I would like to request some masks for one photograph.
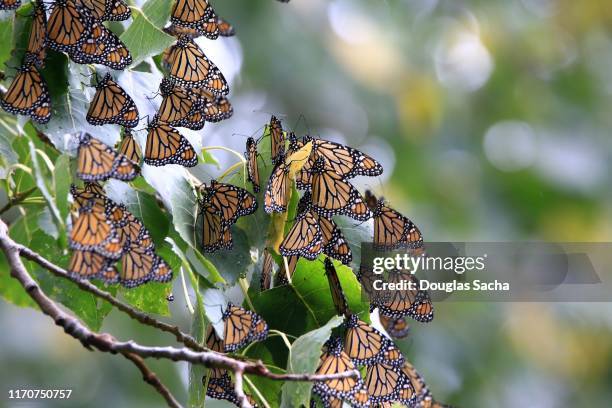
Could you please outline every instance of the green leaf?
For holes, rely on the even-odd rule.
[[[9,266],[3,252],[0,251],[0,296],[6,301],[20,307],[26,307],[37,308],[36,304],[26,292],[18,281],[10,276]]]
[[[168,209],[172,216],[172,223],[175,229],[186,243],[195,248],[195,228],[196,198],[193,190],[187,179],[186,169],[175,166],[156,167],[144,165],[142,171],[142,175],[149,184],[155,189],[162,199],[164,206]]]
[[[145,16],[149,19],[152,24],[159,28],[163,28],[168,20],[170,15],[171,5],[172,7],[173,2],[165,0],[148,0],[142,7],[142,11]]]
[[[123,294],[124,298],[132,305],[143,311],[164,316],[169,316],[170,314],[167,297],[171,292],[171,283],[164,283],[150,282],[132,289],[127,289],[123,288],[120,290]],[[174,274],[178,273],[178,270],[173,270]]]
[[[39,159],[40,151],[37,150],[33,142],[30,140],[29,144],[30,148],[30,153],[32,161],[34,172],[36,176],[36,184],[43,196],[46,202],[52,217],[53,221],[61,235],[65,237],[65,229],[64,222],[56,205],[55,201],[51,195],[44,180],[47,179],[43,173]]]
[[[335,316],[328,321],[325,325],[318,329],[309,332],[298,338],[292,345],[290,352],[290,356],[287,364],[288,372],[295,373],[314,373],[318,364],[323,344],[329,339],[332,329],[339,326],[343,320],[340,316]],[[287,382],[283,385],[282,392],[282,402],[281,407],[290,407],[309,406],[311,389],[313,384],[310,382]]]
[[[59,156],[55,163],[55,170],[53,175],[54,179],[55,198],[56,204],[62,220],[66,220],[69,212],[68,196],[71,182],[70,159],[66,154]]]
[[[133,66],[135,66],[140,62],[147,58],[161,53],[176,40],[171,36],[158,29],[152,21],[139,9],[132,7],[132,16],[133,20],[129,27],[120,37],[131,53],[133,60]],[[157,19],[157,13],[153,16]]]
[[[13,19],[9,18],[0,21],[0,44],[11,44],[13,35]],[[11,46],[4,46],[0,48],[0,66],[4,66],[5,63],[10,59],[11,55]]]
[[[292,279],[292,285],[288,285],[261,292],[252,298],[257,312],[262,315],[272,328],[295,336],[299,336],[308,331],[320,327],[327,321],[336,314],[322,260],[310,262],[301,258]],[[345,266],[336,264],[337,273],[348,301],[349,307],[353,313],[367,315],[368,303],[361,296],[361,287],[351,269]]]

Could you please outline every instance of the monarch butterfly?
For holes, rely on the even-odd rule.
[[[219,35],[226,37],[230,37],[235,35],[235,29],[229,22],[219,17],[217,19],[217,24],[219,28]]]
[[[371,402],[375,404],[379,404],[392,401],[408,406],[412,407],[416,400],[414,388],[409,379],[399,368],[381,362],[378,362],[367,366],[365,381],[365,386]]]
[[[262,291],[267,290],[271,288],[272,278],[274,271],[274,260],[269,250],[266,247],[263,252],[263,256],[262,269],[260,281],[260,290]]]
[[[79,190],[76,186],[71,185],[70,191],[75,200],[75,203],[78,209],[85,207],[91,202],[99,206],[103,206],[105,210],[107,219],[119,233],[119,241],[122,246],[138,243],[143,249],[154,249],[155,247],[148,230],[144,226],[141,221],[132,215],[122,204],[118,204],[107,198],[103,189],[98,183],[85,183],[85,187]]]
[[[104,279],[110,276],[115,277],[117,273],[113,265],[114,261],[106,258],[103,256],[93,251],[75,250],[72,254],[68,268],[68,273],[72,276],[77,278],[94,279]]]
[[[413,282],[414,289],[408,290],[392,291],[391,296],[372,297],[371,302],[371,309],[379,308],[380,312],[389,317],[397,319],[406,316],[408,316],[420,322],[430,322],[434,318],[433,306],[430,298],[427,292],[419,289],[419,282],[418,278],[409,272],[390,271],[388,277],[389,283],[398,283],[402,281],[408,281]],[[360,271],[358,275],[358,280],[364,276],[364,271]],[[372,291],[365,284],[368,295]]]
[[[289,176],[290,166],[285,160],[284,154],[282,154],[283,157],[278,159],[277,163],[273,169],[264,194],[264,209],[266,213],[281,212],[285,212],[287,208],[291,185]]]
[[[140,164],[142,157],[142,151],[139,144],[135,139],[130,129],[125,129],[122,139],[119,146],[119,152],[127,157],[128,159],[137,164]]]
[[[175,129],[169,125],[159,121],[157,117],[148,126],[148,131],[145,151],[144,162],[154,166],[163,166],[169,164],[178,164],[187,167],[193,167],[197,165],[198,161],[196,152],[190,142]]]
[[[172,279],[172,272],[168,264],[152,250],[145,248],[137,242],[130,245],[124,252],[121,258],[121,268],[119,282],[124,286],[128,288],[132,288],[150,281],[155,281],[163,283],[168,282]]]
[[[84,206],[79,209],[79,213],[73,224],[72,230],[70,236],[70,248],[80,251],[94,251],[107,258],[117,259],[121,256],[123,249],[117,229],[112,223],[104,206],[99,204],[93,199]]]
[[[223,313],[224,329],[224,348],[225,352],[233,352],[254,341],[262,341],[267,337],[268,331],[268,325],[261,317],[253,312],[244,309],[229,302],[226,309]]]
[[[72,50],[67,51],[71,59],[75,62],[81,64],[101,64],[117,70],[121,70],[132,64],[132,57],[129,51],[125,45],[113,32],[108,29],[100,22],[94,22],[92,26],[90,34],[85,41],[77,45]]]
[[[310,210],[310,197],[304,196],[299,200],[296,219],[294,224],[278,248],[282,256],[293,256],[297,255],[313,261],[322,251],[322,236],[320,227],[315,216]]]
[[[328,217],[339,214],[346,215],[360,221],[365,221],[371,217],[371,213],[360,194],[355,188],[334,171],[325,168],[325,159],[319,155],[312,168],[312,201],[314,211],[323,216]]]
[[[423,246],[423,238],[421,233],[414,223],[398,212],[385,205],[384,200],[376,198],[368,189],[365,194],[365,199],[368,206],[373,213],[374,223],[374,246],[385,249],[394,249],[402,247],[413,248],[419,248]]]
[[[41,0],[34,3],[34,10],[28,43],[26,50],[29,53],[36,56],[35,64],[39,67],[43,67],[46,56],[47,18],[44,6]]]
[[[220,96],[229,94],[229,88],[223,75],[219,69],[211,62],[197,45],[192,40],[189,36],[181,35],[178,39],[177,43],[171,47],[168,58],[170,63],[170,78],[176,82],[179,86],[186,88],[197,88],[204,87],[214,94]]]
[[[304,165],[296,178],[296,185],[298,189],[306,190],[310,188],[311,180],[311,169],[315,160],[319,157],[325,157],[325,166],[332,170],[344,179],[352,178],[359,175],[370,176],[377,176],[383,173],[383,167],[373,158],[358,150],[341,144],[321,139],[317,139],[310,136],[306,136],[300,141],[291,136],[290,141],[292,149],[297,149],[309,142],[313,142],[313,147],[309,159]]]
[[[315,213],[314,214],[320,227],[322,236],[323,253],[332,258],[341,261],[344,265],[349,265],[352,260],[352,253],[347,241],[335,222],[330,218],[326,218]],[[311,195],[307,191],[304,195],[305,196]]]
[[[123,228],[129,221],[128,217],[129,213],[123,204],[118,204],[107,198],[102,186],[96,183],[86,183],[84,189],[79,189],[75,186],[71,184],[70,191],[75,201],[75,207],[79,210],[83,209],[87,210],[89,206],[96,206],[100,209],[104,209],[105,213],[106,219],[112,223],[113,227],[118,228]]]
[[[254,192],[257,193],[260,191],[260,184],[259,171],[257,159],[258,158],[257,145],[255,141],[252,137],[248,137],[246,144],[246,150],[245,157],[247,161],[247,169],[248,179],[250,183],[252,183]]]
[[[271,151],[272,163],[275,165],[279,163],[285,159],[285,138],[284,134],[280,120],[273,115],[270,121],[269,126],[271,145]]]
[[[389,335],[394,338],[399,339],[405,338],[410,332],[410,327],[405,317],[399,318],[392,318],[385,315],[381,313],[380,318],[381,324]]]
[[[77,176],[85,181],[99,181],[113,178],[124,181],[132,181],[138,174],[137,165],[122,154],[117,152],[108,146],[86,133],[82,133],[79,137],[79,143],[77,163]]]
[[[79,3],[89,10],[93,18],[98,21],[122,21],[131,17],[131,11],[130,9],[124,0],[78,0]]]
[[[0,10],[11,10],[19,8],[21,4],[21,0],[0,0]]]
[[[157,115],[160,121],[172,126],[186,127],[195,130],[200,130],[204,125],[205,121],[203,115],[199,112],[200,108],[197,98],[173,83],[165,77],[160,84],[160,92],[163,98]]]
[[[22,65],[18,70],[12,82],[0,101],[0,106],[6,111],[12,114],[26,115],[30,116],[33,120],[41,124],[48,123],[51,117],[50,102],[50,98],[47,84],[35,66],[36,56],[32,54],[26,53]]]
[[[220,249],[230,249],[232,244],[231,234],[227,240],[226,233],[227,227],[223,225],[220,213],[209,203],[201,201],[199,204],[199,216],[202,217],[202,224],[203,228],[202,235],[202,248],[204,252],[214,252]]]
[[[208,185],[204,184],[202,187],[203,199],[204,202],[209,202],[217,212],[221,214],[222,221],[226,225],[232,225],[242,216],[246,216],[254,213],[257,208],[257,202],[254,196],[246,190],[230,184],[220,183],[213,179]]]
[[[135,127],[138,123],[138,118],[139,112],[133,100],[113,79],[109,72],[103,78],[96,86],[96,92],[90,104],[86,117],[87,121],[93,125],[116,124],[131,128]]]
[[[346,296],[343,290],[336,270],[330,258],[326,258],[324,262],[325,267],[325,271],[329,284],[333,302],[339,315],[343,315],[348,316],[350,313]]]
[[[84,7],[81,3],[74,0],[56,0],[52,6],[47,25],[47,30],[48,46],[57,51],[70,53],[85,42],[88,39],[93,27],[93,19],[88,9]]]
[[[391,340],[386,337],[380,332],[366,323],[358,319],[357,315],[354,314],[347,317],[345,323],[346,328],[345,339],[345,349],[350,358],[358,365],[370,365],[378,362],[382,362],[396,366],[403,364],[404,358]]]
[[[207,0],[177,0],[173,6],[171,14],[171,22],[176,26],[183,28],[194,29],[197,33],[211,39],[216,39],[219,35],[219,29],[217,21],[217,17],[212,7]]]
[[[198,93],[203,97],[200,101],[201,106],[201,113],[203,113],[205,121],[213,123],[228,119],[233,115],[233,107],[227,98],[223,96],[215,96],[203,89],[193,89],[194,92]]]
[[[356,369],[354,364],[346,353],[343,351],[341,338],[337,337],[332,337],[324,344],[323,351],[317,368],[315,373],[319,375],[327,375],[340,373]],[[350,400],[363,385],[363,380],[359,378],[349,377],[345,378],[323,381],[316,381],[313,386],[313,392],[320,396],[324,402],[324,406],[330,406],[329,401],[326,405],[325,403],[330,397],[335,399],[346,400]]]

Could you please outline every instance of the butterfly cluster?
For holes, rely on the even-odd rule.
[[[241,307],[228,303],[222,317],[224,323],[223,340],[218,337],[212,325],[209,326],[206,338],[206,345],[210,350],[221,353],[228,353],[235,352],[253,342],[264,340],[267,336],[268,332],[268,324],[258,315]],[[211,368],[207,377],[202,378],[206,388],[206,394],[212,398],[226,400],[238,405],[238,399],[235,392],[233,383],[227,370],[218,368]],[[256,406],[255,402],[251,396],[247,395],[247,397],[252,406]]]
[[[79,146],[77,156],[77,176],[85,182],[84,188],[71,187],[73,206],[72,229],[70,235],[70,247],[73,251],[68,270],[71,275],[79,278],[103,280],[107,284],[119,283],[126,287],[134,287],[150,281],[167,282],[172,279],[172,271],[166,262],[156,254],[155,247],[149,232],[140,220],[130,213],[125,206],[108,198],[99,182],[112,178],[125,181],[132,181],[138,174],[137,164],[122,154],[87,134],[81,134],[79,138]],[[121,266],[119,271],[115,265],[118,261]]]
[[[314,382],[313,393],[316,397],[311,400],[311,407],[315,407],[317,398],[325,408],[342,406],[343,401],[354,407],[390,407],[395,404],[413,408],[442,408],[446,406],[435,401],[423,379],[388,337],[353,314],[347,314],[343,329],[343,337],[333,336],[324,344],[316,374],[335,374],[361,367],[365,367],[365,376],[356,379],[350,378]]]

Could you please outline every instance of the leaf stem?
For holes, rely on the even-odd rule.
[[[4,213],[10,209],[14,206],[19,204],[22,202],[37,189],[37,187],[33,187],[29,189],[22,192],[17,193],[12,197],[10,197],[6,205],[0,209],[0,215]]]
[[[184,275],[184,269],[182,265],[180,269],[181,282],[184,295],[187,307],[191,315],[195,314],[195,310],[193,306],[189,297],[188,289],[186,283]]]
[[[270,408],[270,405],[263,395],[259,390],[252,382],[253,381],[249,380],[247,376],[243,376],[243,378],[249,387],[257,396],[265,408]]]

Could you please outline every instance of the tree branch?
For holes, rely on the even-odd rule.
[[[324,381],[347,378],[359,378],[359,372],[354,370],[328,375],[304,374],[275,374],[270,372],[261,361],[238,360],[221,353],[210,351],[195,351],[188,348],[164,347],[151,347],[141,345],[133,341],[121,342],[116,340],[109,333],[97,333],[90,330],[75,317],[68,314],[58,307],[42,290],[27,271],[20,257],[20,254],[34,256],[33,252],[12,240],[8,235],[8,229],[5,223],[0,220],[0,249],[4,252],[11,270],[11,276],[19,282],[28,294],[37,304],[43,313],[47,315],[69,335],[80,341],[83,346],[90,350],[95,349],[114,354],[119,353],[134,362],[141,371],[150,384],[154,385],[170,405],[167,396],[163,394],[159,387],[160,382],[149,370],[143,371],[142,358],[162,358],[174,361],[183,361],[208,367],[221,368],[230,370],[236,374],[236,383],[241,383],[243,374],[252,374],[276,380],[293,381]],[[36,261],[47,269],[53,268],[55,272],[63,270],[38,256]],[[250,404],[242,392],[236,391],[243,408],[249,408]],[[134,355],[139,358],[138,362],[134,361]]]
[[[23,257],[35,262],[55,275],[62,278],[70,280],[76,284],[82,289],[106,301],[132,318],[142,323],[156,328],[169,333],[173,334],[178,341],[197,351],[207,351],[205,347],[199,344],[195,338],[181,331],[178,327],[158,320],[146,314],[119,300],[109,293],[99,288],[88,281],[76,278],[69,275],[67,271],[52,263],[37,253],[26,247],[17,243],[13,243]]]
[[[159,379],[155,373],[149,369],[143,359],[139,356],[135,354],[129,353],[125,353],[124,356],[127,359],[133,362],[136,367],[140,370],[143,376],[143,380],[155,388],[160,395],[165,399],[169,407],[175,408],[179,408],[182,406],[180,404],[166,387]]]

